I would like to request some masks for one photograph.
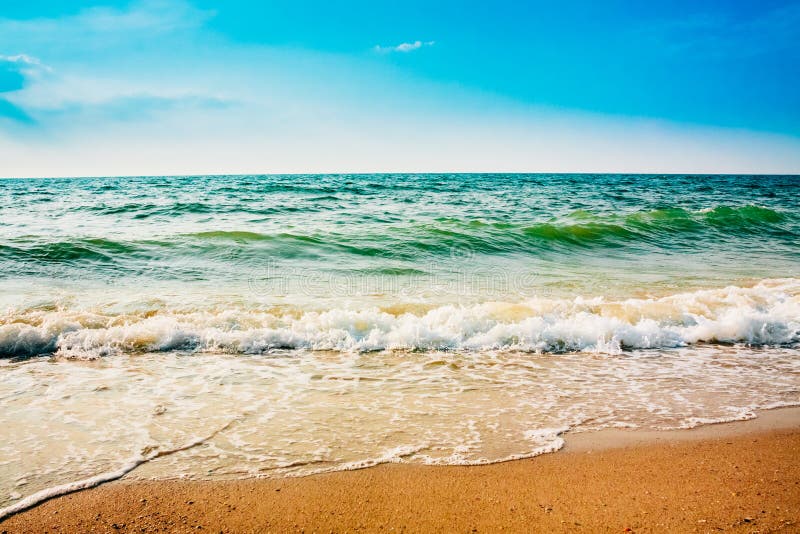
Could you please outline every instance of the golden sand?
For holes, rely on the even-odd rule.
[[[462,532],[800,532],[800,410],[792,409],[767,412],[754,421],[705,427],[690,431],[647,433],[621,431],[569,436],[564,451],[525,460],[483,466],[435,467],[416,465],[386,465],[368,469],[297,478],[218,481],[118,482],[55,499],[6,520],[0,527],[0,533],[43,532]]]

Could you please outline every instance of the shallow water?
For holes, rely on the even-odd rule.
[[[395,461],[435,463],[483,463],[557,450],[563,432],[607,428],[674,428],[752,417],[754,409],[800,404],[800,183],[799,177],[518,175],[368,175],[121,178],[0,181],[0,493],[0,507],[46,487],[86,478],[144,460],[129,477],[222,477],[295,475]]]

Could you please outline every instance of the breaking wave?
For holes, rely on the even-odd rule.
[[[576,297],[572,299],[536,298],[519,302],[489,302],[468,306],[445,305],[420,311],[418,307],[403,311],[403,307],[358,309],[338,308],[322,310],[247,308],[237,305],[172,310],[168,305],[148,312],[121,314],[98,309],[36,309],[11,311],[0,318],[0,357],[21,357],[53,353],[66,357],[87,358],[119,353],[135,353],[177,350],[252,354],[277,349],[297,349],[330,351],[441,350],[466,351],[511,350],[550,353],[585,351],[616,353],[628,349],[672,348],[702,343],[740,343],[756,345],[792,345],[800,342],[800,279],[765,280],[751,287],[734,286],[681,293],[659,298],[633,298],[621,300]]]

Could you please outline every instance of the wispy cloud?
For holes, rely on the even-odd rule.
[[[41,65],[40,59],[29,56],[25,54],[18,54],[9,56],[0,54],[0,62],[18,63],[32,65]]]
[[[18,90],[23,88],[28,77],[35,76],[37,72],[50,70],[48,66],[43,65],[39,59],[25,54],[9,55],[4,55],[0,54],[0,92],[9,92]]]
[[[424,47],[429,47],[434,45],[436,41],[423,41],[418,40],[411,42],[406,42],[393,46],[387,46],[375,45],[374,50],[379,53],[384,54],[395,52],[406,53],[414,51]]]
[[[84,49],[97,51],[116,45],[128,45],[133,37],[146,31],[149,38],[198,28],[215,15],[213,11],[197,9],[185,0],[137,0],[124,9],[105,7],[93,7],[83,9],[74,14],[56,18],[36,18],[21,20],[0,18],[0,48],[11,43],[24,43],[28,46],[49,47],[53,53],[66,49],[73,51]]]
[[[34,121],[24,109],[9,99],[11,95],[20,91],[25,87],[29,78],[35,75],[37,71],[49,69],[36,58],[21,53],[14,55],[0,55],[0,117],[24,123],[33,123]]]
[[[393,61],[366,61],[362,54],[349,55],[233,41],[205,23],[210,15],[185,0],[144,0],[119,8],[90,8],[57,18],[18,20],[0,19],[0,92],[0,174],[8,176],[360,171],[462,171],[795,172],[800,168],[800,143],[798,139],[645,123],[635,120],[536,108],[469,89],[417,77]],[[434,46],[434,41],[414,41],[375,47],[373,53],[396,57]]]
[[[64,102],[56,108],[39,110],[42,117],[53,118],[68,116],[80,116],[85,119],[95,120],[107,124],[111,121],[131,122],[155,119],[159,113],[184,112],[195,110],[223,110],[233,107],[235,103],[218,98],[199,96],[188,94],[182,95],[164,96],[145,94],[134,94],[130,95],[120,95],[96,102],[84,102],[77,100]]]
[[[12,50],[14,54],[0,54],[0,118],[11,119],[16,122],[46,127],[54,120],[77,119],[132,121],[151,118],[155,114],[191,109],[219,109],[231,106],[232,101],[213,95],[205,95],[191,87],[177,87],[166,80],[155,84],[151,81],[138,84],[128,76],[110,75],[95,67],[107,63],[108,57],[125,58],[123,62],[135,56],[126,56],[130,42],[153,42],[163,47],[175,42],[169,40],[184,34],[193,35],[214,13],[197,9],[184,0],[138,0],[125,9],[94,7],[57,18],[39,18],[23,20],[0,19],[0,53]],[[52,68],[30,53],[18,53],[20,45],[53,60]],[[158,62],[150,55],[145,55],[149,64]]]
[[[10,119],[14,121],[18,121],[24,123],[32,123],[33,119],[22,109],[4,98],[0,98],[0,120],[5,119]]]

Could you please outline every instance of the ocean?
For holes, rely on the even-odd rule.
[[[10,507],[48,488],[122,476],[148,478],[227,478],[300,475],[393,462],[480,464],[558,451],[566,433],[613,428],[665,429],[752,418],[757,410],[800,404],[800,176],[757,176],[474,174],[382,174],[8,179],[0,181],[0,507]]]

